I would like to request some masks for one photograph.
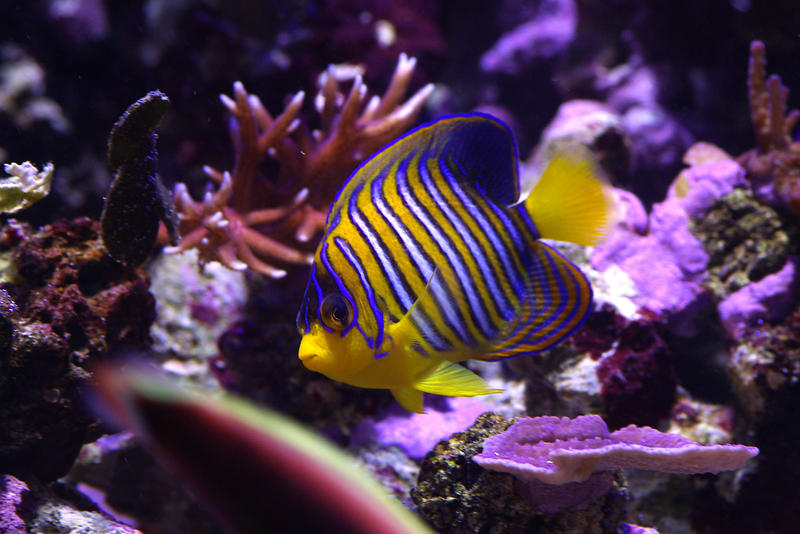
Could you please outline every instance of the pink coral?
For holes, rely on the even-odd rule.
[[[505,432],[486,439],[482,453],[473,457],[476,463],[487,469],[511,473],[522,479],[533,479],[550,484],[563,484],[588,480],[593,473],[620,468],[639,468],[674,473],[711,473],[742,468],[747,460],[758,454],[758,448],[739,445],[702,445],[677,434],[664,433],[649,427],[631,425],[611,433],[602,418],[596,415],[587,415],[574,418],[548,416],[520,419]]]
[[[292,97],[281,114],[273,118],[256,95],[248,94],[241,82],[234,83],[232,98],[222,94],[221,99],[232,115],[231,134],[235,149],[235,163],[232,171],[222,172],[206,166],[203,170],[220,186],[215,193],[208,192],[200,202],[191,198],[185,185],[179,183],[175,189],[175,204],[179,213],[181,240],[177,246],[168,248],[169,253],[197,247],[202,261],[216,260],[233,269],[242,270],[249,268],[274,278],[286,275],[286,269],[273,264],[289,265],[310,263],[315,245],[314,238],[324,227],[329,206],[344,181],[360,162],[410,127],[433,89],[431,84],[425,86],[404,102],[416,61],[401,54],[391,82],[383,97],[370,97],[360,74],[356,74],[347,98],[340,91],[339,80],[349,74],[332,66],[320,77],[319,91],[314,100],[320,123],[319,129],[310,129],[300,116],[305,94],[302,90]],[[269,156],[279,163],[276,176],[264,177],[259,169]]]

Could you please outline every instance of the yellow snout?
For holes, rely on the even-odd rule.
[[[298,357],[306,368],[324,374],[332,379],[343,382],[351,383],[351,379],[374,360],[373,351],[369,349],[360,333],[354,329],[343,336],[338,332],[327,332],[318,324],[314,324],[308,333],[303,336],[298,353]]]
[[[326,348],[319,345],[317,336],[312,336],[311,334],[303,335],[298,354],[299,358],[305,366],[311,370],[316,370],[312,361],[325,352]]]

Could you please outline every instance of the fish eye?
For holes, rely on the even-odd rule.
[[[332,293],[323,298],[320,308],[320,317],[324,325],[333,330],[342,330],[348,327],[352,321],[352,308],[350,302],[345,297],[338,293]]]

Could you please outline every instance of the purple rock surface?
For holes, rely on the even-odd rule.
[[[674,118],[664,109],[652,101],[651,103],[638,103],[626,110],[622,117],[622,123],[626,132],[631,138],[633,142],[633,151],[637,166],[642,169],[652,169],[669,168],[680,160],[680,156],[692,142],[692,135]]]
[[[694,218],[702,217],[719,197],[732,192],[734,188],[748,186],[744,170],[738,163],[731,159],[727,159],[704,164],[692,166],[684,170],[678,180],[684,180],[679,187],[674,185],[670,190],[667,198],[677,200],[690,216]]]
[[[737,338],[749,328],[757,325],[759,321],[777,321],[783,319],[796,307],[800,272],[800,258],[790,257],[781,270],[749,284],[736,291],[719,303],[718,308],[720,319],[727,333],[733,338]]]
[[[658,530],[654,528],[625,523],[621,525],[618,530],[618,534],[659,534]]]
[[[411,458],[417,460],[421,459],[440,441],[447,438],[454,433],[463,431],[471,425],[479,415],[491,409],[490,405],[480,399],[459,397],[447,397],[435,405],[427,404],[425,414],[410,413],[394,405],[375,418],[362,421],[354,429],[351,444],[355,446],[362,446],[371,443],[378,443],[385,446],[396,445]]]
[[[25,523],[21,515],[24,515],[23,506],[23,502],[29,492],[27,485],[23,482],[10,475],[3,475],[0,479],[0,532],[7,534],[26,534]]]
[[[665,202],[655,205],[646,226],[640,218],[645,209],[634,195],[625,194],[625,211],[617,210],[630,220],[620,220],[605,243],[593,249],[590,254],[590,265],[601,273],[614,265],[626,273],[638,290],[633,300],[640,308],[647,309],[669,318],[685,314],[701,305],[704,291],[700,285],[707,260],[707,255],[700,241],[688,231],[688,216],[677,202]],[[643,235],[639,232],[649,227],[649,232]]]
[[[708,261],[708,255],[699,239],[689,231],[690,219],[702,217],[718,197],[744,185],[744,170],[730,158],[686,168],[671,187],[666,199],[654,205],[646,223],[642,220],[644,208],[635,196],[625,192],[618,195],[618,219],[616,228],[605,243],[595,248],[590,254],[590,264],[601,273],[614,264],[627,274],[636,286],[639,294],[633,299],[641,307],[669,317],[672,329],[691,335],[691,318],[697,310],[706,304],[705,291],[701,286]]]
[[[572,0],[545,0],[540,3],[538,11],[534,18],[519,25],[501,37],[490,50],[481,57],[480,66],[483,71],[492,73],[496,72],[515,75],[525,71],[536,59],[548,59],[563,53],[575,37],[578,16],[576,2]]]
[[[571,508],[581,508],[595,499],[605,494],[611,487],[613,483],[613,473],[606,471],[592,473],[586,481],[578,482],[571,482],[559,485],[546,483],[533,479],[522,481],[517,479],[515,486],[517,492],[524,498],[527,503],[539,512],[552,514]]]

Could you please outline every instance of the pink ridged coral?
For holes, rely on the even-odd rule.
[[[741,468],[747,460],[758,453],[758,448],[739,445],[702,445],[676,434],[664,433],[649,427],[627,426],[610,434],[602,418],[596,415],[587,415],[574,418],[549,416],[520,419],[505,432],[487,439],[482,453],[472,458],[484,468],[511,473],[522,478],[534,478],[550,484],[558,484],[586,481],[593,472],[622,468],[636,468],[675,473],[713,473]]]
[[[541,483],[556,485],[601,481],[600,488],[589,493],[594,496],[600,495],[609,488],[612,481],[610,477],[598,479],[598,474],[620,468],[638,468],[673,473],[715,473],[742,468],[747,460],[758,454],[758,448],[739,445],[702,445],[677,434],[664,433],[649,427],[631,425],[611,433],[602,418],[596,415],[587,415],[574,418],[548,416],[520,419],[505,432],[486,439],[482,453],[475,455],[472,459],[484,468],[513,474],[523,482],[529,481],[541,488]],[[557,502],[531,503],[541,510],[549,511],[585,502],[585,497],[578,503],[570,500],[572,495],[556,493]],[[579,486],[573,486],[572,494],[578,494]]]

